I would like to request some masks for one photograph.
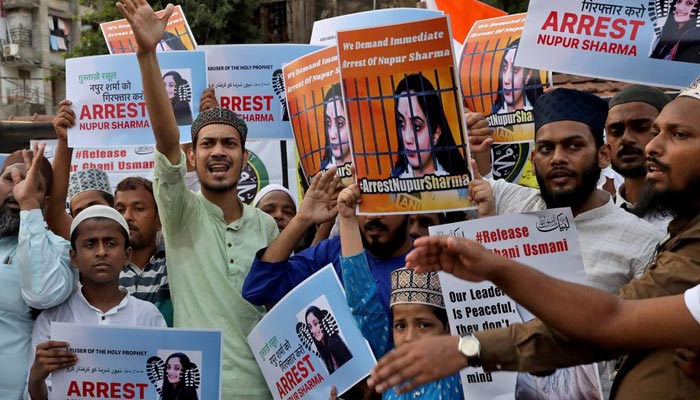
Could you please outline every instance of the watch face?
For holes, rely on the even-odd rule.
[[[472,336],[465,336],[460,339],[459,345],[459,349],[461,353],[468,357],[474,357],[479,355],[480,349],[480,345],[477,339]]]

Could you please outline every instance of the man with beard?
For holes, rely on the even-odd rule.
[[[168,258],[168,278],[174,306],[174,327],[181,328],[217,329],[222,330],[222,398],[251,399],[270,399],[271,395],[247,342],[247,335],[263,316],[264,310],[248,303],[241,297],[241,288],[256,251],[271,242],[279,233],[272,217],[259,210],[243,204],[238,197],[237,185],[248,156],[245,146],[248,131],[245,121],[233,111],[223,108],[208,109],[197,116],[191,127],[192,146],[187,155],[194,164],[202,190],[196,194],[187,188],[185,179],[186,167],[185,155],[180,148],[180,133],[170,101],[163,83],[155,48],[164,36],[167,22],[175,8],[170,3],[159,18],[145,0],[124,0],[116,5],[130,24],[138,47],[136,55],[139,63],[146,105],[155,138],[154,192],[165,239]]]
[[[133,297],[153,303],[163,315],[168,326],[172,327],[173,310],[168,283],[165,252],[163,245],[157,242],[157,235],[161,228],[157,205],[155,200],[151,181],[140,177],[128,177],[119,182],[116,188],[114,198],[114,207],[125,219],[129,228],[129,237],[132,250],[131,261],[120,274],[119,282],[120,286],[126,289]]]
[[[337,205],[332,203],[331,194],[338,184],[339,179],[335,172],[334,166],[313,180],[297,214],[269,247],[258,253],[243,286],[243,297],[253,304],[271,306],[304,280],[331,262],[338,276],[345,286],[349,294],[352,290],[351,282],[344,281],[343,263],[341,259],[341,234],[325,240],[312,247],[290,256],[295,243],[312,224],[317,224],[334,218],[337,213]],[[413,245],[408,232],[409,217],[405,215],[367,216],[356,216],[352,210],[351,215],[346,215],[341,218],[341,227],[344,218],[352,221],[348,224],[359,230],[370,271],[377,284],[378,296],[386,314],[390,316],[389,299],[391,290],[390,277],[391,272],[404,266],[404,258]],[[378,347],[370,340],[375,354],[380,355],[387,350],[385,341],[380,340],[376,343],[385,343]],[[331,209],[333,214],[328,213],[326,219],[320,219],[317,209]],[[325,193],[325,196],[314,195],[314,193]]]
[[[52,180],[51,164],[43,156],[43,145],[35,153],[23,150],[12,153],[6,158],[0,171],[0,343],[0,363],[6,367],[0,378],[0,398],[11,400],[22,399],[30,360],[32,327],[34,323],[31,309],[46,309],[60,304],[70,296],[77,280],[77,274],[71,265],[69,255],[70,243],[49,231],[42,215],[42,209],[46,202],[46,194],[50,191]]]
[[[666,207],[676,215],[669,225],[669,235],[659,245],[653,262],[643,276],[624,286],[620,292],[621,301],[599,296],[595,291],[544,277],[484,250],[474,242],[442,237],[422,239],[416,242],[416,250],[407,257],[407,264],[423,272],[442,269],[460,277],[476,281],[487,279],[497,284],[517,300],[542,317],[551,327],[538,320],[474,334],[478,342],[469,355],[478,358],[486,371],[515,370],[535,372],[611,358],[620,354],[628,353],[616,376],[611,399],[698,399],[700,389],[673,364],[675,351],[667,347],[682,344],[696,345],[698,339],[681,330],[692,318],[700,320],[700,302],[696,286],[700,283],[700,171],[694,164],[700,152],[700,79],[696,79],[691,86],[665,107],[653,124],[654,137],[646,146],[646,179],[653,191],[654,201]],[[381,391],[406,380],[412,382],[401,390],[406,391],[425,382],[445,377],[468,365],[468,359],[457,350],[460,337],[423,340],[408,351],[399,350],[379,362],[370,381]],[[439,353],[445,362],[437,364],[432,360]],[[688,310],[682,310],[683,299],[678,296],[684,293]],[[637,304],[628,300],[648,299]]]
[[[652,225],[617,207],[607,193],[596,188],[601,169],[609,163],[611,147],[603,142],[603,129],[607,114],[608,106],[606,102],[594,95],[570,89],[557,89],[541,96],[535,105],[534,112],[535,124],[535,147],[531,160],[540,190],[520,186],[501,180],[484,180],[475,174],[476,179],[470,183],[470,194],[477,204],[480,216],[497,215],[542,210],[547,208],[570,207],[575,221],[586,275],[591,286],[616,294],[621,287],[632,279],[641,276],[651,260],[656,243],[663,237],[663,233]],[[600,364],[599,371],[604,392],[609,390],[613,366]],[[530,375],[520,375],[520,382],[524,382]],[[533,377],[530,382],[535,385],[538,379]],[[634,243],[639,247],[631,248],[629,243]]]
[[[618,188],[614,203],[629,211],[634,206],[644,189],[646,170],[644,148],[653,137],[652,130],[652,124],[664,106],[670,102],[670,98],[659,89],[641,85],[633,85],[622,90],[610,100],[608,115],[605,128],[607,141],[611,147],[611,164],[613,169],[624,177],[624,183]],[[641,217],[665,231],[671,217],[656,210]]]

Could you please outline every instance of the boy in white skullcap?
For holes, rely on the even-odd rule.
[[[32,342],[36,352],[29,376],[28,391],[32,399],[47,399],[49,390],[47,386],[49,374],[56,370],[66,368],[75,364],[77,360],[76,354],[64,349],[70,345],[66,342],[50,341],[50,326],[52,322],[59,322],[137,327],[152,327],[165,328],[166,324],[161,314],[153,304],[132,297],[119,287],[119,274],[130,259],[132,251],[129,242],[129,229],[126,221],[115,209],[102,205],[94,205],[85,209],[73,220],[70,228],[71,248],[70,252],[71,262],[79,269],[82,286],[67,300],[58,306],[43,311],[35,322]]]

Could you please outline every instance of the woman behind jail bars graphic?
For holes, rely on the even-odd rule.
[[[167,93],[174,111],[176,119],[178,125],[192,125],[192,114],[189,102],[192,98],[190,84],[176,71],[170,71],[163,75],[163,81],[165,85]]]
[[[352,161],[349,138],[350,134],[346,116],[344,106],[340,83],[335,83],[329,90],[324,97],[324,114],[325,144],[326,148],[321,165],[321,171],[335,165],[339,167]]]
[[[543,86],[540,79],[540,71],[521,67],[514,64],[519,43],[519,39],[516,39],[506,47],[500,68],[498,77],[499,79],[496,99],[492,108],[491,113],[501,114],[506,113],[513,112],[517,110],[532,110],[534,104],[537,99],[543,92]]]
[[[456,175],[469,173],[466,161],[456,144],[442,106],[442,100],[431,82],[421,74],[412,74],[406,76],[399,82],[394,91],[395,109],[399,149],[399,157],[392,170],[392,176],[402,178],[420,177],[426,175]]]

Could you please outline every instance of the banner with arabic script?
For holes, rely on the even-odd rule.
[[[497,254],[520,261],[554,277],[582,284],[588,284],[585,273],[573,216],[569,207],[529,213],[498,216],[430,227],[430,235],[446,235],[466,238],[476,241]],[[489,399],[504,398],[527,399],[541,398],[554,399],[601,399],[602,393],[596,364],[558,370],[546,377],[538,377],[526,373],[506,372],[486,372],[480,367],[470,367],[460,371],[466,399]],[[488,281],[476,283],[464,281],[444,272],[440,272],[441,285],[452,333],[461,335],[491,329],[505,328],[512,324],[527,321],[533,318],[531,313],[517,304],[496,286]]]

